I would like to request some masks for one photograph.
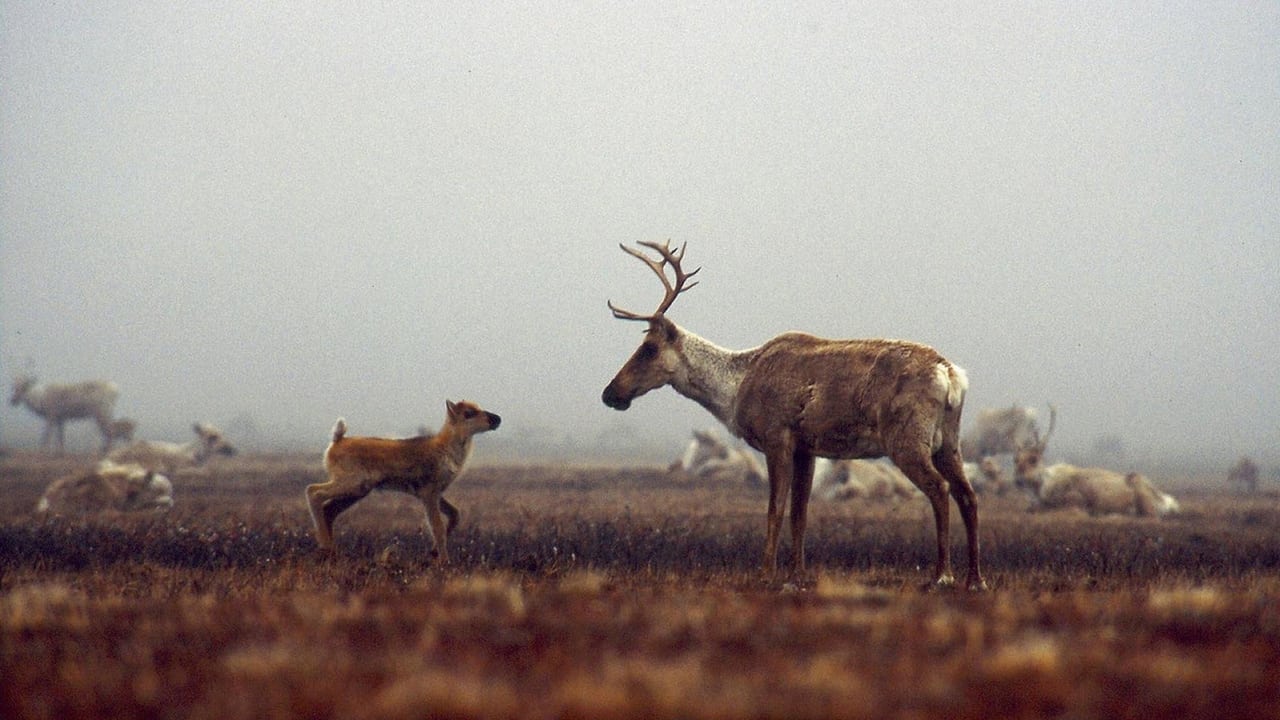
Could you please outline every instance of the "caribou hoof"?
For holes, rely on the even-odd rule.
[[[932,581],[924,584],[921,590],[928,592],[938,590],[949,590],[954,588],[956,584],[954,576],[949,573],[944,573]]]

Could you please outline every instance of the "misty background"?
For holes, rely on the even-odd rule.
[[[344,415],[354,433],[400,435],[442,423],[445,399],[471,399],[505,418],[500,430],[477,441],[477,457],[674,457],[692,428],[713,426],[712,416],[668,388],[642,398],[625,414],[604,407],[599,393],[640,341],[642,325],[612,319],[605,301],[649,313],[662,295],[657,278],[616,246],[646,240],[685,242],[702,284],[680,297],[668,316],[726,348],[750,348],[787,329],[837,337],[897,337],[931,344],[970,373],[969,421],[981,407],[1055,402],[1060,415],[1051,457],[1121,442],[1131,465],[1162,460],[1226,469],[1240,454],[1280,462],[1280,322],[1280,4],[1273,2],[1068,2],[1040,3],[711,5],[343,3],[7,3],[0,11],[0,367],[5,383],[24,370],[51,382],[107,377],[122,388],[116,412],[139,420],[139,437],[186,441],[192,420],[218,423],[244,448],[322,451],[335,418]],[[0,413],[0,445],[31,446],[42,428],[34,413],[5,405]],[[97,441],[90,422],[69,425],[69,444],[86,450]]]

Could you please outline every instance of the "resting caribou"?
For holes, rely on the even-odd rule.
[[[1032,443],[1020,449],[1015,458],[1017,486],[1031,490],[1035,495],[1035,509],[1079,508],[1092,515],[1125,514],[1149,517],[1157,517],[1180,512],[1180,505],[1174,497],[1157,489],[1146,476],[1135,472],[1123,473],[1101,468],[1084,468],[1064,463],[1044,466],[1043,459],[1048,440],[1053,431],[1056,419],[1056,412],[1051,406],[1050,427],[1043,438],[1036,436]]]
[[[954,585],[948,546],[950,493],[959,507],[968,540],[968,588],[985,588],[979,565],[977,496],[963,471],[959,439],[960,419],[967,386],[966,373],[929,346],[892,339],[829,340],[798,332],[786,332],[753,349],[729,351],[679,326],[664,315],[679,294],[697,285],[686,283],[699,269],[686,273],[682,268],[685,246],[675,251],[666,243],[640,242],[660,255],[657,259],[624,245],[620,248],[645,263],[660,278],[666,293],[654,313],[638,314],[607,303],[615,318],[648,323],[644,340],[604,390],[601,397],[606,406],[625,411],[636,397],[666,384],[703,406],[734,434],[765,455],[770,489],[764,557],[764,572],[775,575],[784,508],[790,495],[793,576],[805,573],[804,533],[816,458],[868,458],[886,456],[924,493],[932,505],[937,539],[937,560],[933,585]],[[674,273],[674,282],[665,274],[668,264]]]
[[[233,456],[237,453],[236,448],[226,439],[221,430],[209,423],[197,422],[191,427],[197,438],[185,443],[178,443],[148,440],[140,440],[116,449],[108,455],[108,460],[117,463],[137,463],[147,468],[173,476],[184,469],[201,465],[215,455]]]
[[[815,463],[813,495],[820,499],[831,501],[858,499],[879,500],[904,500],[919,496],[919,490],[894,466],[885,462],[861,459],[850,459],[834,461],[819,457]]]
[[[167,510],[173,506],[172,483],[166,476],[135,463],[118,464],[105,459],[92,468],[57,478],[47,486],[36,507],[36,513],[73,514],[84,514],[108,511]]]
[[[698,478],[720,483],[739,483],[753,486],[762,485],[765,479],[765,471],[756,458],[748,451],[728,445],[712,430],[693,430],[693,437],[682,456],[669,466],[672,471],[678,470]]]

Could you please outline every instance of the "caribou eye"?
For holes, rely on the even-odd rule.
[[[657,348],[656,344],[648,342],[644,342],[638,349],[636,353],[636,358],[643,360],[649,360],[654,358],[657,354]]]
[[[478,414],[476,410],[470,409],[464,410],[464,418],[469,419],[474,418]]]

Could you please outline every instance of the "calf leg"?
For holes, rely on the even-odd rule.
[[[332,525],[336,517],[364,497],[366,493],[340,488],[332,481],[309,485],[305,492],[318,543],[323,550],[329,551],[334,548]]]
[[[443,510],[445,503],[440,495],[433,491],[425,491],[418,495],[425,508],[427,522],[431,531],[436,552],[437,562],[442,565],[449,562],[447,543],[448,528],[445,522],[444,514],[450,512]],[[450,515],[451,519],[457,515]],[[456,507],[453,512],[456,513]]]
[[[450,535],[458,523],[460,518],[460,513],[459,509],[441,496],[439,506],[441,511],[447,519],[446,536]]]

